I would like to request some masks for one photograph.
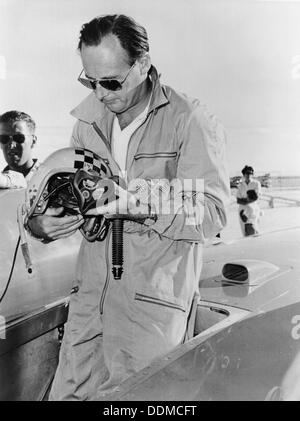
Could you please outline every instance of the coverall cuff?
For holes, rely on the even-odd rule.
[[[152,219],[146,219],[144,223],[146,225],[151,229],[152,229],[160,234],[162,234],[170,227],[176,216],[177,215],[171,214],[169,215],[157,215],[157,219],[155,223]]]

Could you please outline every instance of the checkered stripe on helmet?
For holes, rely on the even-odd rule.
[[[74,168],[79,169],[92,170],[98,173],[99,174],[104,173],[105,175],[108,173],[107,166],[102,163],[102,159],[97,155],[91,151],[86,149],[75,149],[75,153]]]

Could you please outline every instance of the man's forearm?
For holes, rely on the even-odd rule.
[[[206,239],[212,237],[222,230],[222,229],[226,224],[226,214],[224,209],[221,204],[217,204],[209,195],[201,195],[201,199],[192,204],[192,212],[188,212],[184,205],[180,208],[178,208],[178,213],[162,214],[158,214],[157,222],[153,224],[152,221],[149,228],[163,236],[164,236],[173,240],[179,240],[191,242],[197,242],[204,243]]]

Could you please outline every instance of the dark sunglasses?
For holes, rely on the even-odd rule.
[[[116,79],[105,79],[93,80],[81,77],[81,76],[84,71],[84,68],[81,72],[78,78],[78,81],[86,87],[93,90],[96,90],[97,84],[106,89],[106,90],[115,91],[121,90],[123,84],[126,80],[134,66],[135,66],[136,62],[130,67],[130,68],[125,77],[122,81],[120,81]]]
[[[16,142],[17,143],[21,144],[25,142],[26,138],[27,135],[21,134],[23,133],[17,133],[19,134],[10,135],[4,134],[0,135],[0,143],[5,145],[6,144],[7,144],[12,140]]]

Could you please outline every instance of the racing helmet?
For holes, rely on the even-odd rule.
[[[36,216],[44,214],[48,207],[64,207],[65,214],[84,214],[95,202],[93,194],[98,181],[112,177],[112,173],[109,166],[108,161],[91,151],[83,148],[73,148],[69,147],[58,150],[51,154],[40,165],[29,181],[26,192],[26,207],[27,219]],[[96,239],[104,239],[107,232],[108,226],[104,217],[100,215],[96,217],[85,217],[85,221],[80,230],[83,235],[87,240],[92,241]]]

